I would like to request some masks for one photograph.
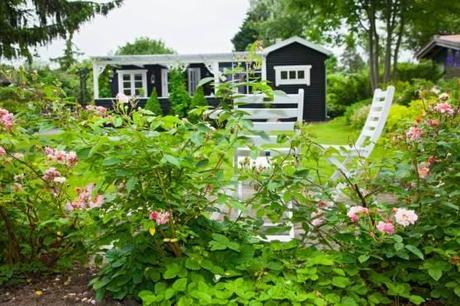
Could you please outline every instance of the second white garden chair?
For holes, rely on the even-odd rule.
[[[243,118],[252,121],[254,131],[268,132],[283,131],[281,132],[294,131],[295,123],[303,121],[304,97],[304,92],[301,88],[297,94],[284,95],[275,95],[274,100],[270,102],[264,101],[263,95],[250,95],[239,98],[235,100],[235,108],[244,112]],[[234,164],[237,169],[249,162],[252,167],[270,167],[270,157],[276,155],[285,155],[291,153],[299,154],[298,149],[296,152],[292,152],[291,148],[282,148],[278,147],[262,149],[258,157],[254,158],[250,157],[251,153],[251,149],[247,147],[237,148],[234,158]],[[289,222],[290,229],[288,233],[276,235],[266,235],[266,239],[269,241],[277,240],[282,241],[290,241],[295,237],[294,225]],[[276,144],[277,136],[273,135],[269,135],[267,140],[259,136],[248,136],[253,144],[257,146]],[[239,199],[243,199],[245,186],[244,182],[239,182],[237,188],[237,195]],[[262,225],[267,228],[276,226],[278,225],[267,221]],[[291,207],[288,207],[289,211],[285,216],[289,221],[292,217]]]
[[[338,169],[333,174],[331,178],[334,181],[343,176],[349,178],[355,173],[348,168],[353,161],[367,159],[371,154],[384,129],[393,100],[395,89],[393,86],[388,86],[386,90],[376,89],[374,92],[373,98],[369,113],[359,136],[355,144],[351,146],[339,145],[320,145],[325,149],[332,147],[337,150],[342,159],[342,162],[336,157],[331,157],[327,159]]]

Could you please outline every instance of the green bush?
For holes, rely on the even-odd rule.
[[[364,105],[354,111],[350,118],[350,125],[355,128],[359,129],[363,127],[369,114],[371,107],[371,105]]]
[[[185,81],[184,74],[180,69],[173,69],[169,71],[169,96],[170,110],[170,114],[178,115],[180,117],[186,117],[191,105],[191,98],[187,90]]]
[[[327,79],[327,99],[328,115],[331,117],[336,117],[342,115],[345,111],[346,107],[354,103],[368,98],[372,96],[368,76],[364,72],[362,73],[346,75],[338,73],[329,75]]]
[[[369,105],[371,104],[372,100],[373,99],[369,98],[355,103],[347,107],[344,113],[344,115],[346,123],[351,125],[352,123],[352,117],[356,111],[364,106]]]
[[[396,73],[398,81],[409,82],[413,83],[413,80],[421,79],[429,81],[434,82],[438,81],[442,76],[442,72],[437,65],[430,61],[424,61],[420,63],[398,63],[397,69],[397,73]]]
[[[157,115],[163,115],[163,113],[159,99],[155,88],[152,91],[152,93],[147,101],[145,107],[143,107],[147,110],[148,110]]]

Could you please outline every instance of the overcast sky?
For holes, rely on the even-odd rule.
[[[163,40],[168,46],[180,53],[198,53],[227,52],[232,50],[231,39],[238,30],[249,7],[249,0],[125,0],[121,7],[113,10],[106,16],[98,16],[89,22],[84,24],[74,38],[74,43],[86,56],[99,55],[106,55],[114,51],[119,46],[132,41],[137,37],[144,36]],[[64,48],[64,41],[56,40],[50,44],[37,50],[42,60],[62,55]]]

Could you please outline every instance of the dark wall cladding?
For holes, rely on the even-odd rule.
[[[267,79],[276,89],[281,90],[289,94],[296,94],[300,88],[304,88],[304,113],[303,117],[305,121],[322,121],[326,119],[326,90],[325,65],[326,55],[296,42],[274,51],[267,55],[266,65],[267,67]],[[311,65],[310,78],[310,86],[304,85],[285,85],[275,86],[275,66],[284,66],[287,65]]]
[[[304,88],[304,112],[303,117],[305,121],[322,121],[326,119],[326,76],[325,65],[326,55],[313,49],[307,47],[299,43],[295,42],[286,46],[271,52],[267,55],[266,65],[267,71],[267,79],[276,89],[281,90],[289,94],[296,94],[300,88]],[[275,66],[285,66],[288,65],[311,65],[310,76],[310,86],[304,85],[285,85],[275,86]],[[112,95],[115,96],[119,91],[117,69],[124,70],[132,70],[147,69],[147,95],[149,97],[154,87],[160,97],[162,96],[161,87],[161,69],[166,68],[161,65],[147,65],[139,66],[127,65],[114,69],[114,73],[111,81],[111,87]],[[210,77],[211,73],[204,64],[192,64],[187,67],[195,67],[200,68],[201,78]],[[159,98],[164,111],[168,112],[169,106],[167,98]],[[208,84],[204,86],[204,92],[207,96],[213,93],[212,85]],[[210,105],[216,105],[217,101],[208,97],[207,99]],[[220,68],[231,67],[231,63],[220,63]],[[106,103],[104,99],[97,100],[98,105],[107,106],[99,103]],[[184,71],[185,80],[187,80],[187,71]],[[112,106],[110,101],[108,106]]]

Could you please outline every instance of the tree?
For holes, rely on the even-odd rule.
[[[249,45],[253,43],[258,39],[259,35],[258,31],[255,28],[255,20],[252,20],[251,14],[247,14],[246,18],[240,28],[239,32],[233,37],[231,41],[233,44],[235,51],[245,51]]]
[[[232,40],[235,50],[240,51],[246,50],[249,45],[257,40],[261,40],[265,46],[275,43],[277,39],[284,39],[295,35],[302,36],[309,36],[309,38],[316,41],[318,36],[314,37],[309,35],[308,24],[304,22],[310,14],[308,11],[296,11],[288,9],[288,0],[256,0],[251,7],[239,31]]]
[[[419,47],[406,44],[411,41],[412,32],[417,28],[426,33],[428,29],[421,26],[431,19],[430,24],[448,24],[452,30],[459,21],[458,16],[460,12],[460,1],[446,1],[441,4],[437,1],[427,0],[386,0],[382,1],[370,0],[332,0],[328,1],[318,0],[305,1],[301,0],[289,0],[291,9],[300,10],[308,10],[316,12],[323,22],[318,25],[337,30],[333,35],[343,35],[339,33],[355,33],[367,52],[369,60],[369,72],[372,88],[378,87],[382,81],[385,83],[395,76],[400,50],[403,45],[412,50]],[[380,66],[383,62],[383,80],[380,77]],[[440,31],[436,28],[431,31]],[[383,53],[383,60],[380,59]]]
[[[121,5],[123,0],[110,0],[103,3],[97,3],[92,1],[64,0],[55,1],[43,0],[36,0],[32,1],[24,0],[2,0],[0,3],[0,57],[4,57],[9,59],[24,56],[31,58],[30,47],[34,47],[39,45],[43,45],[58,37],[64,38],[78,30],[83,23],[91,19],[98,14],[106,15],[112,9]]]
[[[186,117],[190,107],[191,102],[191,98],[186,88],[186,84],[183,71],[179,69],[171,69],[169,72],[169,94],[170,110],[170,114],[177,115],[181,118]]]
[[[61,70],[68,70],[73,64],[77,63],[77,57],[83,54],[84,53],[79,52],[77,48],[75,46],[72,41],[73,37],[73,33],[72,34],[71,32],[66,40],[66,46],[64,50],[64,54],[60,57],[54,58],[50,60],[53,61],[58,62]]]
[[[347,40],[346,47],[342,55],[341,56],[341,67],[342,65],[344,71],[348,73],[355,73],[365,68],[365,62],[357,51],[356,45],[355,41],[353,37],[349,37]]]
[[[115,54],[120,55],[132,55],[153,54],[171,54],[176,52],[172,49],[167,47],[163,41],[161,40],[152,39],[147,37],[140,37],[135,39],[134,43],[127,43],[123,46],[119,47]]]
[[[150,111],[157,115],[163,115],[163,113],[157,93],[155,87],[146,103],[145,108],[144,106],[145,109]]]

